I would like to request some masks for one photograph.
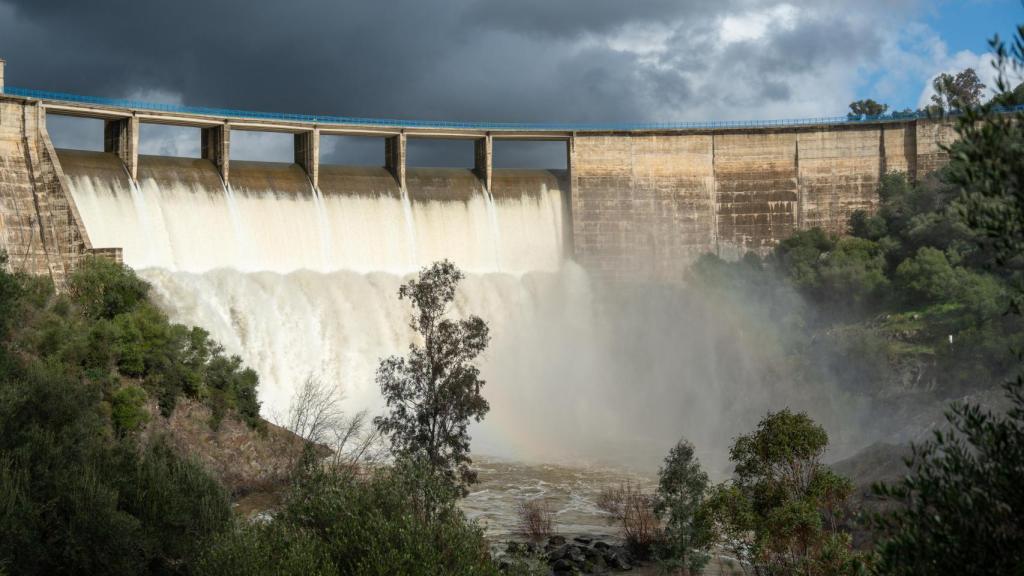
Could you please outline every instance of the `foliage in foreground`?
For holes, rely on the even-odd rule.
[[[398,457],[424,460],[447,478],[452,489],[461,495],[466,495],[468,485],[476,482],[476,473],[471,469],[469,425],[471,420],[480,421],[490,408],[481,392],[484,382],[472,362],[486,347],[489,341],[489,328],[483,320],[473,315],[461,320],[446,318],[463,274],[451,262],[444,260],[422,270],[418,277],[399,288],[399,299],[410,299],[413,309],[410,327],[423,338],[423,345],[411,344],[408,357],[392,356],[381,361],[376,378],[390,412],[374,419],[378,429],[390,439],[393,453]]]
[[[225,367],[232,361],[223,357],[204,332],[171,324],[146,298],[148,287],[127,269],[107,261],[89,260],[70,278],[71,294],[57,295],[48,280],[0,271],[0,522],[0,567],[12,574],[185,574],[188,561],[196,556],[212,535],[231,523],[226,491],[197,463],[179,456],[159,437],[141,441],[136,434],[150,416],[145,406],[151,394],[170,410],[177,395],[187,393],[216,402],[218,392],[226,406],[245,406],[244,389],[218,387],[218,382],[244,380],[245,374]]]
[[[200,561],[197,573],[213,575],[341,574],[356,576],[403,574],[410,575],[477,575],[498,574],[482,532],[476,525],[467,521],[451,496],[449,481],[423,464],[400,461],[393,467],[378,469],[365,478],[342,471],[309,469],[299,482],[284,509],[269,523],[239,527],[220,538]]]
[[[915,447],[910,463],[911,473],[897,485],[875,487],[881,495],[890,497],[903,505],[879,519],[879,527],[885,537],[879,548],[879,573],[897,575],[933,575],[954,573],[963,575],[1002,574],[1024,574],[1024,468],[1024,376],[1005,388],[1014,406],[1004,415],[998,415],[971,404],[954,405],[947,414],[951,430],[936,432],[935,439]]]
[[[1019,375],[1005,387],[1011,406],[1005,414],[995,414],[973,404],[956,404],[946,413],[950,429],[936,433],[932,440],[915,447],[909,463],[912,472],[899,484],[875,488],[902,505],[877,520],[884,537],[878,548],[878,573],[902,576],[952,574],[1024,574],[1024,452],[1024,376]],[[1013,290],[1012,310],[1020,314],[1024,300],[1020,274],[1024,237],[1024,114],[1008,117],[985,108],[967,111],[959,124],[959,141],[950,148],[949,180],[961,190],[960,213],[994,254],[993,264],[1011,275]],[[1010,91],[1009,72],[1024,67],[1024,26],[1019,26],[1012,47],[993,39],[999,73],[997,103],[1017,102],[1019,89]]]
[[[805,414],[785,410],[768,414],[754,432],[737,437],[729,456],[736,466],[733,480],[716,487],[709,500],[709,506],[719,532],[718,538],[743,564],[771,574],[831,575],[862,573],[865,569],[865,561],[852,551],[850,535],[839,528],[839,523],[852,488],[848,480],[837,475],[820,462],[829,441],[826,432]]]
[[[699,574],[709,560],[708,550],[713,540],[713,527],[710,514],[705,501],[709,481],[694,453],[694,446],[686,440],[681,440],[671,450],[659,472],[659,482],[654,510],[662,521],[662,535],[658,546],[657,555],[666,568],[692,574]]]

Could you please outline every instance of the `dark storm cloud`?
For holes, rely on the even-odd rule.
[[[716,113],[718,103],[786,102],[792,93],[791,76],[842,58],[853,62],[872,49],[873,30],[848,19],[842,2],[799,0],[801,12],[835,4],[825,16],[802,20],[792,29],[774,29],[759,41],[737,42],[723,48],[716,32],[723,17],[760,9],[753,0],[443,0],[294,0],[289,2],[185,0],[174,2],[115,0],[97,3],[74,0],[0,0],[0,56],[8,60],[7,82],[12,85],[109,96],[179,97],[186,104],[376,117],[508,121],[634,121],[696,119],[679,115]],[[663,35],[662,52],[643,47]]]
[[[724,11],[731,2],[721,1],[716,3],[711,1],[689,2],[676,0],[541,0],[482,0],[472,4],[465,13],[463,21],[468,26],[481,25],[529,35],[543,35],[557,37],[569,37],[586,33],[603,33],[636,23],[661,23],[675,20],[681,17],[693,17],[715,5],[715,10]]]

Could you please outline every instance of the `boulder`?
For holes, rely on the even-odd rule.
[[[625,571],[631,570],[632,566],[628,560],[619,551],[612,551],[607,554],[604,559],[608,567],[616,570]]]
[[[561,559],[551,564],[552,571],[556,574],[560,575],[573,574],[578,574],[579,572],[577,568],[572,563],[565,559]]]

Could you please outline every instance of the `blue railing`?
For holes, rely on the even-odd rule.
[[[745,120],[645,123],[522,123],[407,120],[281,113],[157,103],[126,99],[96,97],[7,86],[3,94],[53,101],[88,104],[129,109],[209,116],[230,119],[278,120],[324,124],[402,128],[424,128],[437,129],[452,128],[494,131],[605,131],[668,130],[777,127],[817,125],[855,124],[869,122],[895,122],[928,117],[924,111],[894,113],[872,116],[840,116],[770,120]],[[997,107],[996,112],[1013,112],[1024,111],[1024,105],[1010,107]]]

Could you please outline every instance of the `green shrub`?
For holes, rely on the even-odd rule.
[[[127,384],[113,393],[111,397],[111,417],[115,430],[122,434],[133,432],[142,427],[149,420],[149,414],[145,407],[147,396],[146,391],[137,385]]]
[[[193,556],[207,538],[224,527],[231,515],[224,491],[198,465],[183,460],[161,443],[139,447],[133,437],[117,438],[110,434],[111,425],[102,406],[101,393],[95,384],[67,376],[58,366],[33,361],[25,365],[7,362],[0,383],[0,502],[6,503],[0,512],[0,563],[16,574],[109,574],[180,573],[184,568],[183,561]]]
[[[828,443],[828,433],[804,413],[794,413],[787,409],[766,415],[752,433],[738,437],[730,451],[730,459],[736,464],[733,481],[717,487],[710,499],[709,510],[728,546],[733,547],[741,559],[754,563],[759,573],[820,575],[857,574],[863,567],[863,560],[851,551],[849,535],[839,530],[839,516],[852,491],[852,484],[820,463]]]
[[[147,301],[149,286],[135,275],[131,269],[104,258],[96,257],[87,257],[82,259],[77,269],[68,280],[69,292],[77,303],[81,306],[86,314],[94,318],[110,318],[130,311],[139,304]]]
[[[702,470],[694,452],[694,446],[685,440],[681,440],[671,450],[659,472],[659,482],[654,510],[663,521],[662,537],[657,547],[657,556],[669,570],[683,570],[691,574],[699,574],[709,560],[708,551],[712,543],[713,531],[711,516],[704,501],[709,482],[707,474]]]
[[[348,468],[322,468],[310,462],[298,477],[283,509],[270,520],[261,524],[237,527],[218,536],[200,557],[194,573],[201,575],[342,574],[356,576],[403,574],[411,576],[456,575],[498,575],[498,571],[490,556],[487,542],[478,526],[468,521],[455,504],[454,493],[446,479],[423,464],[399,461],[392,467],[378,469],[364,476],[355,474]],[[534,573],[522,565],[517,573]]]
[[[195,574],[199,576],[283,576],[287,575],[324,576],[342,574],[328,556],[327,548],[315,533],[280,522],[270,522],[238,526],[215,539],[197,562]]]
[[[925,247],[918,250],[915,256],[903,261],[896,269],[895,278],[903,296],[909,304],[928,304],[940,302],[950,299],[956,287],[957,274],[949,263],[944,253],[934,248]]]

